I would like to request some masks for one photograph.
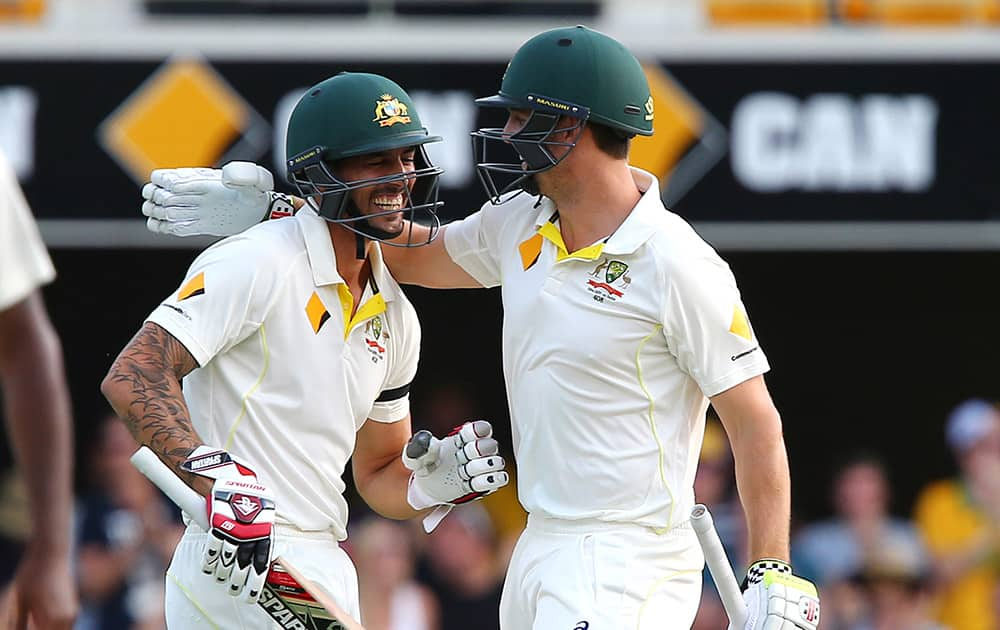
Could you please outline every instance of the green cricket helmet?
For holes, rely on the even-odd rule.
[[[442,140],[424,128],[408,94],[392,80],[375,74],[342,72],[310,88],[298,101],[290,117],[286,139],[286,163],[288,178],[303,196],[313,200],[319,214],[328,221],[340,224],[359,235],[359,255],[363,248],[363,238],[385,241],[400,235],[379,230],[368,221],[373,217],[404,211],[404,218],[429,225],[432,230],[427,241],[388,244],[408,247],[425,245],[435,237],[440,226],[437,210],[443,203],[438,201],[439,177],[443,170],[430,162],[423,145]],[[375,178],[347,181],[337,176],[337,162],[341,159],[415,146],[416,170]],[[364,215],[351,199],[350,192],[356,189],[387,184],[404,181],[404,204],[402,208]],[[408,184],[415,179],[412,190]]]
[[[556,166],[569,152],[557,159],[550,150],[557,146],[574,147],[576,143],[552,140],[554,134],[578,129],[589,121],[609,127],[625,138],[653,134],[652,99],[645,74],[639,62],[621,43],[602,33],[580,26],[550,30],[537,35],[522,45],[511,60],[503,77],[499,94],[475,100],[479,106],[530,110],[531,114],[522,129],[506,136],[501,128],[482,128],[472,133],[478,173],[488,195],[496,203],[503,194],[518,188],[537,195],[531,176]],[[516,160],[498,161],[494,159],[500,147],[511,147],[516,153]],[[557,128],[562,117],[570,119],[570,123]],[[504,185],[497,182],[501,180],[512,180]]]

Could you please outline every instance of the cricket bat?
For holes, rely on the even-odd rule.
[[[733,570],[714,525],[711,514],[704,504],[696,504],[691,513],[691,522],[705,557],[706,564],[715,583],[725,610],[730,621],[730,627],[741,629],[745,627],[747,615],[746,606]]]
[[[286,560],[280,557],[274,560],[260,598],[258,605],[283,628],[290,630],[365,630],[362,626],[347,613],[325,592],[312,583],[297,569]],[[147,447],[142,446],[131,457],[132,464],[160,489],[199,526],[206,531],[210,531],[206,509],[206,500],[186,484]]]

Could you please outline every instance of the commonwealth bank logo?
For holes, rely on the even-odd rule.
[[[674,78],[662,66],[646,64],[644,68],[652,95],[645,107],[648,116],[652,117],[655,102],[656,121],[653,136],[638,136],[633,140],[630,156],[630,163],[659,177],[662,183],[662,197],[666,206],[671,207],[693,188],[727,153],[728,135],[724,127]]]
[[[232,160],[255,161],[267,151],[270,138],[270,125],[253,108],[207,61],[198,57],[186,57],[169,59],[130,94],[120,106],[105,119],[98,130],[98,139],[102,146],[137,183],[147,182],[151,169],[160,168],[220,165]]]

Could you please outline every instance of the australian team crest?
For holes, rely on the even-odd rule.
[[[594,300],[599,302],[614,301],[624,296],[625,291],[632,281],[628,273],[629,265],[619,260],[610,260],[605,257],[589,275],[587,282],[587,288]]]
[[[366,322],[365,329],[365,341],[369,351],[372,356],[372,361],[376,363],[384,357],[386,350],[383,344],[389,337],[388,331],[384,330],[382,319],[377,315]]]
[[[606,283],[612,283],[619,279],[628,269],[628,265],[620,261],[614,260],[608,262],[605,274]]]
[[[376,117],[371,122],[378,122],[380,127],[392,126],[397,123],[410,123],[411,119],[408,114],[408,107],[405,103],[401,103],[398,98],[388,94],[383,94],[376,104],[374,112]]]

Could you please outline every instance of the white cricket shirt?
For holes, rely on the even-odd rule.
[[[527,511],[555,518],[635,523],[661,530],[686,519],[693,504],[693,485],[708,398],[768,370],[768,364],[751,328],[729,265],[681,218],[663,207],[655,177],[633,168],[633,177],[644,195],[621,226],[609,238],[569,255],[558,228],[558,216],[551,200],[520,195],[496,207],[488,204],[465,220],[447,225],[444,242],[451,258],[485,287],[503,285],[503,358],[518,475],[518,497]]]
[[[356,313],[351,317],[352,297],[339,273],[326,222],[306,207],[294,217],[267,222],[211,246],[194,261],[180,289],[154,310],[148,319],[162,326],[188,349],[201,366],[184,378],[184,393],[195,429],[207,444],[222,447],[244,460],[275,493],[278,520],[305,530],[331,530],[340,541],[346,538],[347,506],[342,475],[355,446],[356,433],[366,421],[395,422],[409,415],[408,387],[416,372],[421,331],[413,308],[384,266],[377,244],[371,256],[372,278]]]
[[[53,280],[55,276],[54,268],[41,238],[36,224],[18,182],[14,170],[0,151],[0,310],[4,310],[26,298],[35,289]]]

